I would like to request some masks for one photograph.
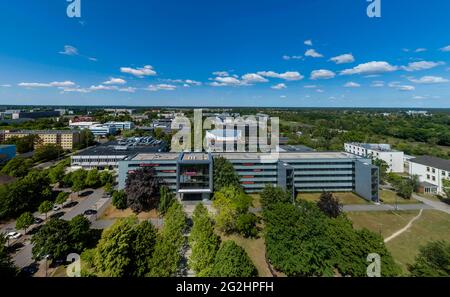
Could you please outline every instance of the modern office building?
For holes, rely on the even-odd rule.
[[[247,193],[256,193],[262,191],[266,184],[278,185],[295,192],[316,192],[329,191],[354,192],[366,199],[372,201],[378,201],[378,192],[379,178],[378,167],[372,165],[370,159],[342,152],[312,152],[302,153],[280,152],[277,159],[265,159],[266,154],[256,153],[185,153],[163,153],[141,154],[119,161],[119,188],[124,188],[128,173],[143,167],[153,167],[160,178],[183,199],[189,199],[208,198],[214,189],[213,180],[213,175],[214,158],[220,156],[229,160],[240,178],[241,184]]]
[[[79,167],[87,170],[95,168],[101,170],[105,169],[114,170],[118,168],[118,162],[127,158],[135,156],[138,154],[153,153],[163,152],[166,151],[166,144],[159,140],[154,139],[151,137],[138,137],[117,141],[112,141],[83,150],[71,156],[71,166],[75,168]]]
[[[444,194],[444,189],[443,180],[445,179],[450,180],[450,160],[443,159],[431,156],[421,156],[416,158],[409,160],[409,173],[411,176],[416,175],[418,176],[421,183],[421,187],[420,191],[424,193],[439,194]]]
[[[96,124],[89,126],[89,128],[88,128],[92,133],[94,136],[99,137],[106,137],[106,136],[115,134],[117,130],[116,129],[115,127],[102,124]]]
[[[345,143],[344,146],[345,151],[359,156],[378,159],[382,160],[386,162],[388,166],[388,172],[395,172],[397,173],[404,172],[404,153],[401,151],[393,150],[389,144],[380,144],[358,143]]]
[[[16,146],[14,145],[0,145],[0,164],[2,164],[8,161],[16,156]]]
[[[69,126],[70,128],[85,129],[89,129],[91,126],[95,125],[99,125],[100,123],[101,122],[89,121],[71,121],[73,120],[69,121]]]
[[[134,129],[135,126],[133,122],[129,121],[126,121],[122,122],[108,122],[103,125],[114,127],[116,130],[129,130]]]
[[[6,141],[13,137],[23,137],[31,135],[35,135],[39,136],[39,145],[53,144],[58,145],[67,150],[71,150],[78,144],[83,141],[82,136],[79,131],[67,130],[25,130],[13,131],[5,130],[0,132],[0,134],[3,134],[1,138]]]

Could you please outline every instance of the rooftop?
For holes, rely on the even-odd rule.
[[[80,133],[80,131],[76,130],[18,130],[12,131],[14,130],[1,130],[0,133],[19,134],[73,134]]]
[[[352,142],[354,143],[349,143],[349,144],[362,147],[366,149],[383,152],[394,152],[397,150],[392,149],[390,144],[385,144],[379,143],[381,144],[375,143],[362,143]]]
[[[164,142],[157,141],[152,143],[148,142],[144,143],[139,142],[125,143],[118,141],[111,141],[106,143],[89,148],[79,152],[74,155],[77,156],[93,156],[97,155],[106,156],[130,156],[138,154],[156,153],[166,150],[166,146]]]
[[[440,158],[431,156],[421,156],[410,160],[410,162],[420,164],[431,167],[437,168],[443,170],[450,171],[450,160]]]
[[[278,159],[282,160],[301,159],[347,159],[349,158],[353,159],[357,158],[355,155],[343,152],[279,152]],[[241,160],[263,159],[270,156],[270,154],[264,153],[257,153],[237,152],[233,152],[229,153],[226,152],[222,153],[213,153],[214,156],[220,156],[224,157],[228,159],[243,159]]]
[[[155,160],[177,160],[179,156],[179,153],[174,153],[168,152],[166,153],[143,153],[139,154],[132,158],[132,160],[144,161]]]
[[[183,159],[181,160],[186,160],[188,161],[193,160],[198,161],[207,160],[209,159],[209,155],[206,153],[184,153],[183,155]]]
[[[304,145],[280,145],[280,150],[283,152],[311,152],[316,150]]]

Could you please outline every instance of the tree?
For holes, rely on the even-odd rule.
[[[50,201],[43,201],[40,205],[38,209],[39,212],[43,214],[45,214],[45,218],[47,221],[47,213],[52,210],[53,207],[53,203]]]
[[[39,136],[37,135],[26,135],[28,136],[20,137],[12,137],[6,141],[5,142],[5,143],[10,144],[15,144],[17,152],[21,154],[33,151],[34,147],[35,144],[40,142]]]
[[[236,231],[245,237],[255,237],[257,236],[258,230],[256,226],[258,220],[255,214],[251,213],[246,213],[238,216],[236,223]]]
[[[400,196],[406,199],[410,199],[412,195],[413,191],[413,185],[412,185],[410,180],[404,180],[399,184],[397,192]]]
[[[97,188],[99,185],[100,184],[99,173],[97,169],[92,169],[87,172],[85,182],[86,186],[92,188]]]
[[[112,185],[114,182],[114,178],[112,174],[108,171],[101,171],[99,174],[99,176],[100,184],[104,186],[108,184]]]
[[[10,176],[15,177],[22,177],[26,176],[29,172],[33,164],[33,162],[31,159],[27,159],[22,157],[14,157],[6,163],[6,165],[2,168],[1,172]]]
[[[213,205],[218,211],[215,219],[217,228],[223,232],[227,234],[231,233],[236,231],[236,222],[239,216],[248,212],[249,207],[251,203],[251,199],[241,188],[227,187],[223,187],[221,190],[216,192],[214,196]]]
[[[376,158],[373,158],[372,161],[375,166],[379,167],[380,180],[383,182],[386,181],[387,177],[388,170],[389,166],[388,165],[384,160]]]
[[[270,205],[280,202],[286,203],[292,201],[292,193],[280,187],[276,186],[276,187],[271,184],[267,184],[264,188],[260,195],[261,199],[261,203],[264,209],[265,208],[270,207]]]
[[[87,173],[86,171],[82,169],[79,169],[71,173],[71,180],[72,184],[71,189],[73,192],[79,192],[84,189],[86,188],[86,181]]]
[[[140,277],[144,277],[148,273],[150,269],[151,261],[152,257],[158,237],[157,230],[150,221],[144,221],[134,228],[136,233],[134,240],[132,248],[132,262],[134,267],[133,269],[133,276]]]
[[[66,202],[69,196],[69,193],[65,192],[59,192],[55,200],[55,203],[60,205]]]
[[[69,222],[64,220],[56,219],[50,219],[47,223],[42,226],[37,233],[32,236],[31,241],[33,244],[32,253],[34,259],[38,260],[43,258],[44,256],[49,255],[54,259],[64,259],[70,252],[75,252],[72,248],[71,241],[71,237],[69,233]]]
[[[62,163],[59,164],[51,168],[48,173],[48,176],[52,184],[60,183],[62,182],[65,175],[65,165]]]
[[[157,207],[158,203],[158,199],[160,183],[160,179],[156,175],[155,169],[146,167],[129,174],[126,180],[126,184],[125,191],[127,195],[128,206],[136,213],[143,211],[149,210]]]
[[[127,207],[127,197],[125,191],[121,190],[122,191],[114,191],[114,192],[112,196],[112,204],[118,209],[126,209]]]
[[[335,218],[339,216],[341,214],[343,207],[338,198],[334,197],[334,195],[330,192],[323,192],[320,197],[320,199],[317,203],[317,205],[324,213],[330,217]]]
[[[91,223],[86,217],[80,214],[76,216],[69,221],[69,234],[71,241],[71,247],[74,252],[81,253],[85,247],[89,246],[93,239],[93,233],[91,229],[90,230]]]
[[[46,144],[41,146],[36,149],[33,156],[33,160],[36,162],[43,162],[53,160],[58,158],[63,155],[64,155],[64,151],[61,146],[54,144]]]
[[[220,239],[214,232],[214,226],[206,208],[201,203],[196,205],[193,215],[193,226],[190,234],[189,241],[192,251],[189,261],[189,266],[196,272],[198,276],[201,276],[203,272],[212,267],[220,243]]]
[[[214,191],[220,191],[224,187],[232,187],[241,188],[240,180],[237,174],[235,173],[233,165],[224,157],[215,157],[214,160],[213,180],[214,186]]]
[[[14,276],[17,274],[17,270],[15,266],[14,265],[13,261],[8,253],[6,244],[7,240],[4,234],[0,233],[0,277],[9,277]]]
[[[17,218],[16,223],[16,229],[23,229],[25,234],[27,233],[27,228],[34,224],[34,219],[33,215],[29,212],[25,212]]]
[[[158,208],[159,213],[163,215],[167,212],[168,209],[172,204],[175,198],[174,195],[167,186],[164,185],[160,187],[160,199],[159,203]]]
[[[257,272],[256,268],[247,254],[243,248],[239,246],[233,241],[229,240],[230,241],[224,241],[217,252],[212,268],[208,276],[221,277],[252,277],[257,276]]]
[[[450,276],[450,243],[443,241],[431,241],[419,249],[419,253],[416,257],[414,264],[409,265],[408,269],[412,276],[421,277],[446,277]]]

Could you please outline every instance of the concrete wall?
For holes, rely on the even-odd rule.
[[[379,201],[378,192],[379,177],[378,168],[367,161],[363,161],[357,160],[355,163],[355,192],[366,200],[378,202]]]

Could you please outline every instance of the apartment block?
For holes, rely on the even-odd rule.
[[[389,144],[380,144],[358,143],[345,143],[344,146],[345,151],[362,157],[378,159],[382,160],[386,162],[388,166],[388,172],[395,172],[397,173],[404,172],[404,153],[400,151],[393,150]]]
[[[3,137],[4,141],[6,141],[13,137],[19,137],[19,138],[31,135],[35,135],[39,136],[40,140],[40,145],[52,144],[59,145],[64,149],[68,150],[72,150],[76,145],[83,141],[82,137],[79,131],[61,130],[31,130],[11,131],[5,130],[7,131],[3,131]]]
[[[420,191],[424,193],[440,194],[444,194],[444,189],[443,180],[445,179],[450,180],[450,160],[443,159],[431,156],[422,156],[409,160],[409,173],[411,176],[416,175],[418,176],[421,183]]]

